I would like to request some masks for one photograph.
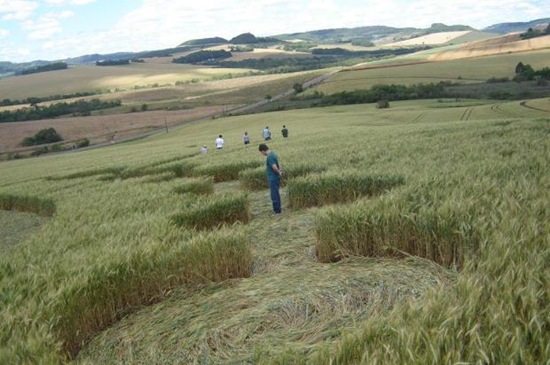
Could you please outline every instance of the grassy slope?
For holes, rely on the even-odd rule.
[[[505,77],[513,77],[516,65],[520,62],[529,64],[535,69],[540,69],[548,66],[549,51],[537,51],[518,54],[513,54],[437,62],[432,62],[410,65],[400,65],[396,67],[377,67],[385,64],[377,64],[373,69],[369,64],[364,65],[365,69],[354,70],[338,73],[333,76],[326,82],[315,89],[328,94],[341,91],[357,89],[367,89],[376,84],[401,84],[436,83],[442,81],[463,82],[468,83],[483,82],[492,77],[500,78]],[[414,58],[412,62],[420,60]]]
[[[15,301],[1,313],[4,319],[15,318],[30,311],[39,319],[56,299],[55,292],[66,290],[66,276],[76,283],[107,263],[123,262],[137,250],[149,250],[165,237],[188,234],[174,232],[167,220],[171,213],[186,207],[186,197],[176,198],[172,191],[180,183],[178,179],[148,184],[148,177],[104,182],[92,176],[74,180],[44,180],[43,177],[122,166],[144,171],[173,157],[203,165],[221,166],[240,161],[264,161],[255,149],[263,126],[268,125],[277,133],[270,146],[278,152],[284,167],[302,164],[322,165],[333,171],[356,170],[374,174],[397,174],[405,177],[406,185],[372,201],[414,202],[477,207],[481,214],[476,224],[494,247],[506,247],[508,240],[500,236],[501,223],[510,227],[509,237],[529,243],[528,252],[510,242],[516,261],[512,267],[518,277],[509,283],[519,290],[533,276],[533,270],[544,273],[549,267],[531,257],[532,241],[523,237],[523,229],[540,228],[541,240],[537,249],[543,257],[548,254],[548,227],[540,225],[550,217],[543,204],[535,214],[536,205],[548,201],[548,176],[541,167],[548,165],[548,113],[522,107],[520,103],[490,104],[424,101],[395,103],[387,110],[378,110],[372,105],[345,106],[234,117],[197,124],[139,142],[90,152],[3,163],[0,167],[0,192],[34,194],[54,199],[59,207],[55,219],[0,261],[6,298],[17,298],[18,290],[30,290],[34,295],[23,302]],[[200,293],[178,288],[169,300],[127,318],[96,339],[79,360],[85,362],[155,362],[202,361],[227,362],[248,359],[270,362],[273,356],[297,358],[314,355],[318,363],[328,363],[327,356],[336,356],[347,364],[367,350],[384,360],[384,355],[369,348],[386,348],[395,362],[407,363],[406,357],[446,362],[441,356],[424,351],[414,342],[404,346],[408,338],[384,340],[396,337],[382,325],[391,320],[392,326],[405,326],[397,321],[415,315],[422,324],[407,330],[412,334],[455,327],[436,316],[431,324],[421,307],[450,308],[461,318],[486,321],[475,309],[482,298],[492,298],[490,309],[508,321],[495,333],[473,326],[465,328],[481,337],[462,353],[447,343],[449,359],[471,361],[484,358],[472,351],[478,347],[492,358],[507,340],[498,333],[513,333],[516,341],[527,341],[522,359],[535,359],[532,345],[521,332],[523,327],[508,320],[519,307],[497,306],[498,300],[510,301],[508,290],[501,298],[490,280],[497,280],[488,269],[475,269],[495,265],[486,247],[459,278],[461,285],[454,289],[448,286],[455,274],[422,260],[354,259],[337,264],[318,264],[312,253],[315,237],[315,216],[328,208],[288,211],[276,221],[269,216],[269,199],[266,190],[249,194],[252,220],[246,232],[252,242],[254,269],[252,278],[207,287]],[[26,347],[39,358],[47,358],[52,345],[44,341],[50,321],[33,321],[40,346]],[[366,333],[366,341],[345,342],[335,351],[341,333],[354,334],[368,317],[377,332]],[[535,296],[524,319],[538,325],[548,314],[548,307],[536,307],[536,284],[525,294]],[[226,138],[226,150],[186,159],[203,144],[211,145],[219,132]],[[479,293],[481,297],[454,308],[447,298]],[[519,216],[525,227],[513,233],[517,212],[509,207],[517,203],[526,208]],[[21,337],[11,336],[9,346],[24,345],[24,328],[10,321]],[[240,191],[237,183],[217,184],[217,193]],[[245,129],[251,134],[253,145],[245,149],[239,140]],[[410,313],[402,304],[409,298],[418,300],[419,308]],[[291,139],[277,138],[281,124],[289,126]],[[331,354],[317,352],[319,344],[326,344]],[[437,291],[425,297],[421,294],[434,285]],[[14,353],[5,349],[0,354],[8,359]],[[466,285],[470,280],[477,280],[473,289]],[[412,354],[401,352],[400,347],[412,349]],[[541,352],[538,359],[548,358],[549,353]],[[382,337],[383,345],[371,338]],[[397,303],[397,312],[388,314]],[[527,271],[526,264],[536,265]]]
[[[182,86],[178,86],[110,93],[90,98],[113,99],[120,99],[124,105],[120,109],[128,109],[132,106],[139,110],[142,104],[147,104],[149,110],[158,110],[139,113],[112,114],[113,110],[93,112],[94,116],[50,119],[32,122],[0,123],[0,150],[4,152],[18,150],[24,137],[31,136],[42,129],[53,127],[67,142],[87,137],[92,143],[105,142],[114,135],[116,140],[141,133],[149,130],[163,128],[166,124],[170,127],[190,121],[222,114],[224,111],[229,112],[233,107],[264,100],[266,95],[276,95],[291,89],[294,83],[302,83],[321,74],[323,70],[290,74],[255,76],[197,83]],[[183,110],[171,110],[175,108],[183,108]],[[159,110],[171,109],[165,112]]]
[[[91,92],[100,91],[100,92],[120,90],[126,90],[137,86],[144,87],[150,87],[155,84],[164,85],[172,85],[177,81],[187,82],[193,79],[202,80],[209,80],[216,76],[242,73],[249,70],[236,69],[206,68],[187,65],[173,64],[134,63],[129,65],[119,66],[77,66],[64,70],[7,78],[2,80],[1,87],[3,98],[14,99],[22,99],[33,96],[37,97],[61,94],[69,94],[86,91]]]

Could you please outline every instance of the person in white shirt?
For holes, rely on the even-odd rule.
[[[218,138],[217,138],[215,142],[217,151],[218,150],[221,150],[224,146],[224,140],[221,134],[220,134]]]
[[[207,146],[205,145],[201,147],[200,152],[202,154],[206,154],[207,152]]]

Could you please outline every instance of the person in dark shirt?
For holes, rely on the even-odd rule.
[[[288,137],[288,132],[289,134],[287,127],[286,129],[286,125],[283,125],[283,129],[281,130],[282,134],[283,137],[286,138]]]
[[[268,146],[263,143],[259,145],[259,151],[266,157],[266,171],[267,179],[269,184],[271,197],[273,208],[274,214],[281,214],[281,200],[279,190],[282,173],[278,160],[278,156],[273,151],[269,150]]]

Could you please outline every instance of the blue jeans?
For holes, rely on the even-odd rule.
[[[278,178],[274,178],[268,179],[268,180],[273,208],[274,212],[277,213],[281,213],[281,202],[279,190],[280,184],[280,177],[276,177]]]

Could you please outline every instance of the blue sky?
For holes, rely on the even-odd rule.
[[[250,32],[257,36],[264,36],[322,29],[378,25],[426,28],[433,23],[458,24],[469,25],[478,29],[497,23],[527,21],[550,16],[550,1],[530,0],[354,0],[184,0],[0,0],[0,61],[23,62],[40,59],[54,60],[94,53],[152,50],[173,47],[189,39],[219,36],[229,39],[245,32]]]

